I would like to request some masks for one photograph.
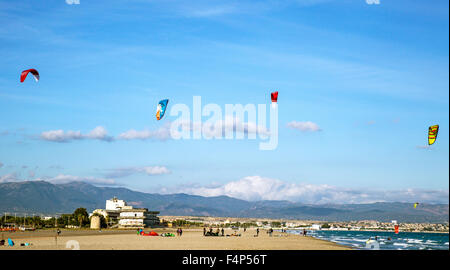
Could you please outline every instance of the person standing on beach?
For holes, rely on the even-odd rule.
[[[205,237],[206,233],[206,228],[204,226],[203,230],[203,234]]]
[[[256,236],[259,236],[259,228],[257,228],[256,232]]]
[[[180,227],[180,238],[182,235],[182,229]]]
[[[224,228],[222,228],[221,231],[222,236],[224,236]]]

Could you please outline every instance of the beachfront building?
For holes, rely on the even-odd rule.
[[[134,208],[131,206],[126,206],[121,209],[119,218],[119,228],[143,228],[148,226],[152,226],[159,225],[159,218],[157,217],[158,211],[149,211],[145,208]]]
[[[120,200],[115,197],[109,200],[106,200],[106,210],[112,211],[116,211],[121,209],[122,208],[127,205],[125,201],[124,200]]]
[[[106,200],[106,209],[96,209],[90,214],[90,218],[95,213],[102,215],[107,221],[109,225],[117,226],[120,228],[142,228],[148,226],[153,226],[161,224],[158,217],[159,212],[155,211],[149,211],[145,208],[134,208],[128,205],[124,200],[120,200],[115,197],[109,200]]]
[[[109,219],[108,220],[109,223],[117,223],[119,218],[120,214],[122,208],[127,206],[126,202],[124,200],[120,200],[115,197],[109,200],[106,200],[106,206],[105,210],[107,214]]]

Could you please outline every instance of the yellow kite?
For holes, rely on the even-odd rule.
[[[439,126],[440,125],[434,125],[429,127],[428,136],[428,144],[431,145],[435,143],[438,134]]]

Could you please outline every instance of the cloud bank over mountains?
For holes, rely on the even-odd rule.
[[[381,202],[394,202],[449,203],[449,190],[444,190],[406,189],[394,190],[356,189],[336,187],[329,185],[318,185],[303,183],[290,183],[276,179],[269,178],[258,176],[250,176],[223,184],[203,185],[190,183],[153,189],[152,193],[170,194],[177,193],[183,193],[208,197],[217,196],[227,196],[248,201],[277,200],[285,200],[298,203],[311,204],[355,204]],[[135,174],[156,175],[170,174],[171,173],[165,166],[147,166],[145,167],[134,167],[113,169],[103,177],[79,176],[60,174],[54,177],[48,177],[36,178],[31,181],[46,181],[55,184],[63,184],[75,181],[79,181],[101,186],[124,186],[114,180]],[[16,173],[7,174],[0,177],[0,183],[27,181],[20,179]]]
[[[106,175],[107,178],[120,178],[129,176],[137,173],[149,175],[156,175],[169,174],[170,170],[164,166],[145,166],[143,167],[132,167],[118,168],[110,170],[109,171]]]
[[[285,200],[302,203],[311,204],[341,203],[345,204],[383,202],[412,202],[441,203],[448,203],[449,199],[449,194],[448,190],[430,190],[412,189],[392,190],[382,191],[384,190],[356,189],[343,188],[327,185],[317,185],[301,183],[290,183],[275,179],[258,176],[248,176],[236,181],[232,181],[221,185],[208,185],[210,186],[192,184],[180,186],[175,188],[160,188],[160,193],[185,193],[193,195],[208,196],[206,197],[223,195],[250,201],[271,200]]]

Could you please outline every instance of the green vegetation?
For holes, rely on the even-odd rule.
[[[69,226],[82,227],[89,227],[90,222],[89,220],[89,216],[85,208],[79,208],[75,210],[73,214],[61,214],[58,218],[52,217],[49,219],[44,219],[38,216],[31,217],[27,217],[6,215],[1,216],[0,221],[0,227],[18,227],[22,226],[34,228],[38,229],[47,228],[65,228]],[[101,223],[103,227],[103,221],[106,225],[106,220],[101,218]]]
[[[175,227],[188,227],[195,226],[199,227],[203,226],[203,223],[201,222],[194,222],[178,219],[180,220],[176,219],[178,220],[172,221],[172,226]]]
[[[85,208],[77,208],[72,215],[77,221],[80,228],[89,224],[89,216]]]
[[[272,222],[271,223],[271,227],[273,227],[277,228],[281,227],[282,223],[281,225],[281,222],[274,221]]]

